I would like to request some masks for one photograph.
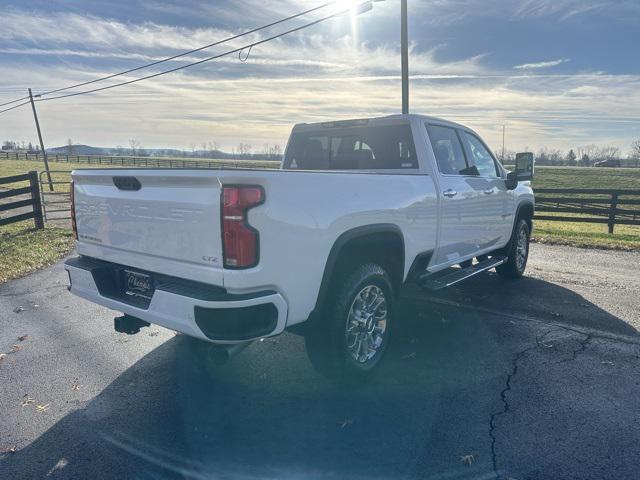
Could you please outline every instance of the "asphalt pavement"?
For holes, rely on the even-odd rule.
[[[315,373],[305,355],[303,338],[290,334],[254,343],[224,367],[208,369],[188,338],[154,325],[131,337],[112,331],[114,312],[72,296],[66,291],[67,278],[61,264],[0,286],[0,394],[0,479],[61,478],[200,479],[366,479],[640,479],[640,254],[533,245],[526,279],[506,283],[493,273],[480,275],[452,289],[434,294],[412,286],[403,289],[392,346],[377,375],[365,384],[347,385],[329,381]]]

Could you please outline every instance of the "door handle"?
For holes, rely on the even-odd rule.
[[[490,189],[484,190],[484,194],[488,194],[487,195],[494,193],[494,188],[492,188]]]
[[[448,189],[443,192],[443,195],[449,198],[451,198],[457,195],[457,191],[456,191],[452,189]]]

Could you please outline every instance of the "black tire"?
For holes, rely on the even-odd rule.
[[[529,225],[525,219],[520,218],[517,222],[516,227],[513,232],[510,242],[507,248],[508,259],[506,263],[496,267],[496,272],[502,277],[506,279],[517,279],[523,276],[525,271],[529,252],[530,230]]]
[[[373,263],[365,263],[354,268],[337,280],[336,286],[330,293],[321,316],[311,322],[305,336],[307,353],[312,364],[321,373],[331,378],[352,380],[367,377],[379,364],[387,348],[393,323],[394,291],[390,275],[380,266]],[[376,311],[372,311],[374,305],[382,300]],[[368,348],[372,341],[374,349]],[[371,307],[366,305],[371,299]]]

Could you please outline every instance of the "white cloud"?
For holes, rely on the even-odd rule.
[[[512,68],[520,70],[541,69],[548,68],[556,66],[570,61],[570,59],[558,59],[556,60],[539,62],[535,63],[529,63],[518,65]]]
[[[112,146],[137,137],[146,147],[181,147],[216,140],[227,149],[242,141],[258,146],[266,142],[283,144],[293,123],[397,113],[400,107],[399,58],[397,45],[357,43],[347,30],[333,24],[328,30],[310,30],[303,35],[262,45],[253,51],[247,64],[242,64],[234,56],[152,80],[98,94],[38,104],[46,145],[62,145],[69,138],[82,143]],[[616,125],[616,140],[624,151],[632,131],[627,125],[640,126],[640,76],[593,73],[580,75],[541,75],[534,72],[570,61],[563,59],[514,66],[522,74],[513,76],[487,68],[483,54],[448,62],[440,60],[446,44],[424,51],[413,45],[411,56],[411,110],[457,120],[478,130],[493,146],[500,143],[501,124],[508,124],[507,148],[538,147],[568,148],[580,144],[607,141]],[[117,65],[119,71],[170,53],[203,45],[231,33],[218,28],[190,29],[147,23],[135,25],[76,14],[28,15],[14,12],[0,18],[0,40],[4,53],[16,53],[13,62],[4,61],[0,85],[0,102],[12,99],[23,88],[26,77],[37,92],[84,81],[111,73],[105,65]],[[33,122],[27,110],[15,110],[10,117],[0,115],[0,127],[4,137],[34,141]],[[42,56],[58,56],[64,63],[42,64]]]
[[[589,13],[595,13],[615,23],[622,23],[632,21],[637,21],[640,16],[640,4],[635,0],[526,0],[522,1],[504,0],[429,0],[431,1],[416,2],[411,6],[425,22],[434,25],[452,25],[469,18],[478,19],[495,18],[502,22],[509,19],[516,20],[532,20],[543,18],[549,22],[562,22],[570,19],[579,18]]]

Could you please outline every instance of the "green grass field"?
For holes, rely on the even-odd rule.
[[[49,166],[52,173],[52,181],[69,182],[69,172],[74,169],[89,168],[144,168],[142,167],[137,167],[103,164],[74,163],[58,162],[50,162]],[[44,167],[42,163],[31,160],[8,160],[2,159],[0,162],[0,177],[23,174],[31,170],[43,171]],[[223,166],[228,166],[233,169],[235,164],[241,165],[244,168],[273,168],[273,162],[251,161],[210,160],[206,161],[216,162]],[[55,191],[68,191],[68,186],[61,184],[55,186]],[[23,186],[28,186],[28,182],[13,183],[10,188],[19,188]],[[47,176],[42,176],[45,180]]]
[[[624,249],[640,250],[640,226],[616,226],[614,235],[609,235],[605,224],[576,223],[547,221],[536,221],[534,231],[534,239],[539,242],[572,245],[582,247],[590,247]],[[538,167],[533,184],[535,188],[569,188],[640,189],[640,169],[622,168],[543,167]],[[0,160],[0,176],[16,175],[35,169],[41,170],[42,166],[38,162],[23,160]],[[72,164],[51,162],[52,170],[71,170],[77,168],[94,168],[102,166],[94,164]],[[68,173],[53,173],[53,180],[68,181]],[[263,162],[242,162],[242,166],[253,167],[264,166]],[[59,185],[56,189],[66,190],[65,186]]]
[[[22,276],[36,270],[50,265],[69,253],[73,247],[74,239],[71,230],[49,226],[42,230],[36,230],[32,221],[24,221],[0,227],[0,283]]]
[[[534,188],[558,188],[591,189],[601,188],[606,189],[640,189],[640,168],[596,168],[574,167],[536,167],[535,176],[533,183]]]
[[[640,226],[615,225],[614,234],[610,235],[606,224],[600,224],[536,220],[534,227],[534,240],[541,243],[570,245],[587,248],[592,247],[611,249],[640,250]],[[572,167],[537,167],[533,183],[534,189],[553,188],[582,189],[627,189],[640,190],[640,169],[630,168],[594,168]],[[623,206],[627,209],[640,209],[640,206]]]

